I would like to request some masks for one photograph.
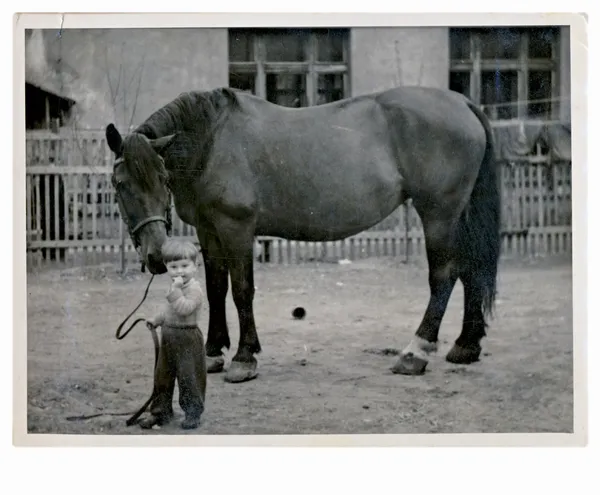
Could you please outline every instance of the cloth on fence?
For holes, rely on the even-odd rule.
[[[498,125],[494,129],[496,152],[497,158],[502,159],[525,156],[533,154],[538,143],[547,148],[551,158],[558,160],[571,160],[571,134],[570,125],[558,122],[546,123],[538,121],[521,121],[511,125]]]
[[[497,157],[501,159],[517,156],[525,156],[532,153],[542,131],[542,124],[532,124],[521,121],[513,125],[499,125],[494,128],[496,149]]]
[[[539,140],[544,142],[549,149],[549,153],[553,159],[567,161],[571,160],[571,128],[570,124],[554,123],[545,126]]]

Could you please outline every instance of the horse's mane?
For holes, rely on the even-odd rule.
[[[183,93],[173,100],[155,112],[133,131],[142,134],[151,139],[162,137],[177,132],[205,132],[213,128],[231,106],[237,104],[236,91],[228,88],[220,88],[210,91],[192,91]]]
[[[156,161],[156,154],[143,136],[149,139],[154,139],[177,133],[176,144],[169,149],[169,157],[177,155],[185,161],[188,167],[190,162],[185,157],[195,156],[195,167],[201,169],[208,153],[212,146],[216,130],[222,123],[231,108],[239,106],[235,90],[228,88],[219,88],[211,91],[194,91],[182,93],[176,98],[152,114],[129,135],[124,141],[124,152],[128,149],[132,154],[132,164],[137,162],[129,172],[145,186],[155,185],[155,180],[151,177],[157,174],[148,173],[147,164]]]

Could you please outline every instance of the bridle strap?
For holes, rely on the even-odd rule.
[[[160,216],[156,215],[158,216],[152,216],[145,219],[141,221],[131,230],[131,234],[132,236],[143,227],[148,224],[153,222],[160,221],[164,223],[168,226],[168,222],[164,217]]]

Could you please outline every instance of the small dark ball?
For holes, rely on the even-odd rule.
[[[292,315],[294,319],[302,320],[306,315],[306,310],[302,307],[297,307],[293,310]]]

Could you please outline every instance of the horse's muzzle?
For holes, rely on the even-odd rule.
[[[167,269],[165,265],[162,261],[160,257],[152,253],[148,253],[146,265],[151,274],[157,275],[166,273]]]

